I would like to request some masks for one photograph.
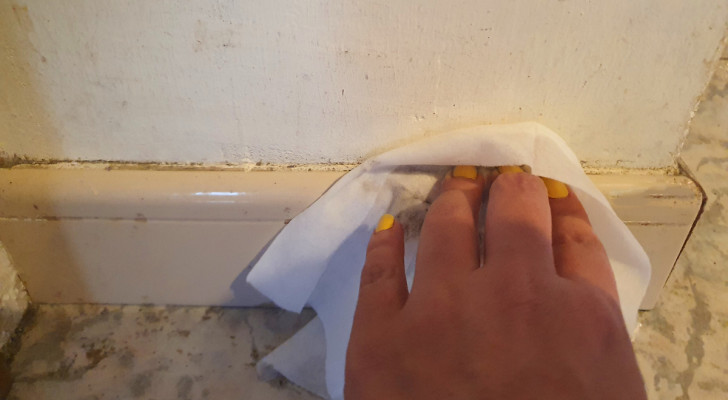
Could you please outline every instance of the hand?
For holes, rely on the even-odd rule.
[[[477,222],[486,180],[472,167],[460,167],[442,183],[442,190],[428,212],[421,231],[415,277],[411,293],[407,290],[403,261],[403,228],[397,221],[372,235],[362,276],[358,303],[347,353],[345,399],[646,399],[644,386],[619,307],[615,281],[604,248],[594,233],[580,201],[561,182],[547,182],[554,191],[550,199],[542,179],[524,172],[499,174],[490,187],[485,224],[484,252],[480,255]]]

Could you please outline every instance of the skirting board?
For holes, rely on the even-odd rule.
[[[192,171],[77,168],[16,167],[0,170],[0,240],[9,251],[33,301],[41,303],[87,303],[221,305],[250,306],[266,300],[246,284],[242,272],[286,223],[315,200],[344,173],[340,172],[267,171]],[[647,251],[653,266],[651,283],[642,307],[647,310],[653,307],[700,210],[703,195],[693,180],[683,176],[614,174],[590,176]]]

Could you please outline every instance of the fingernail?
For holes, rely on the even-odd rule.
[[[509,173],[521,173],[525,171],[519,166],[500,166],[502,167],[498,167],[498,171],[502,174]]]
[[[549,178],[541,177],[541,178],[545,185],[548,193],[548,197],[551,198],[558,199],[567,197],[569,192],[567,186],[563,183],[559,181]]]
[[[388,214],[384,214],[380,219],[374,233],[382,231],[387,230],[393,227],[394,223],[394,218],[392,215]]]
[[[452,172],[452,177],[460,177],[470,179],[476,179],[478,174],[477,168],[474,166],[455,166]]]

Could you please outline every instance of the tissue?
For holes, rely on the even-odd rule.
[[[603,243],[615,275],[623,315],[629,332],[635,330],[638,308],[649,282],[650,266],[646,253],[583,171],[577,158],[557,134],[537,123],[481,126],[458,130],[426,138],[371,158],[344,176],[307,209],[291,221],[272,242],[248,275],[247,281],[280,307],[298,313],[307,304],[315,309],[318,316],[289,340],[262,360],[259,366],[262,373],[275,369],[292,381],[324,397],[343,399],[345,357],[358,295],[359,279],[369,238],[380,216],[386,212],[410,219],[406,235],[405,260],[408,283],[412,281],[418,234],[417,223],[424,214],[432,186],[446,169],[454,165],[472,165],[490,167],[504,165],[529,165],[533,174],[558,180],[568,184],[585,208],[595,232]]]

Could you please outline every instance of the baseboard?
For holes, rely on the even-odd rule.
[[[265,300],[245,283],[241,273],[285,224],[309,205],[344,173],[340,172],[298,171],[193,171],[126,169],[17,167],[0,170],[0,240],[9,251],[32,299],[40,303],[87,303],[221,305],[255,305]],[[590,176],[647,251],[653,265],[652,280],[642,308],[651,308],[655,303],[700,209],[702,194],[694,182],[685,176],[609,174]]]

